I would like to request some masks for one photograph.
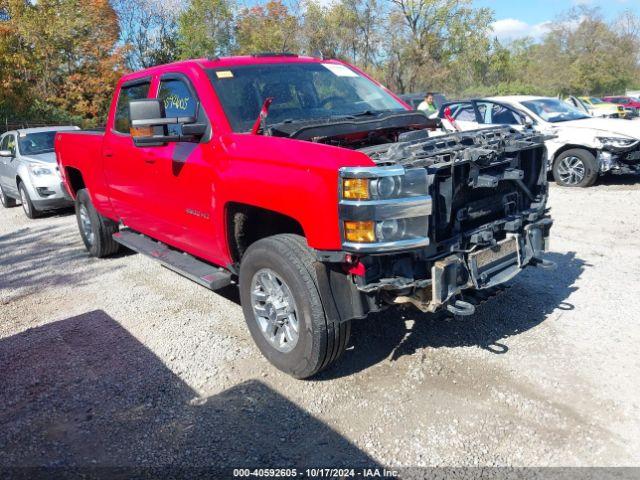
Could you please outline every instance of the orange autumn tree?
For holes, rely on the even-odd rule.
[[[17,34],[16,22],[12,21],[9,12],[9,2],[0,0],[0,115],[7,116],[11,111],[28,109],[28,103],[26,99],[29,88],[27,72],[29,68],[29,59],[21,54],[22,47],[20,38]]]
[[[16,0],[1,0],[0,9],[6,10],[8,19],[0,23],[7,34],[0,45],[8,45],[8,49],[0,47],[0,65],[8,64],[11,68],[20,67],[14,73],[12,91],[20,90],[21,103],[14,106],[15,115],[31,116],[41,114],[45,116],[52,111],[63,112],[72,118],[81,118],[86,125],[95,125],[103,122],[109,105],[110,95],[117,80],[123,72],[124,55],[117,45],[119,34],[118,18],[107,0],[39,0],[35,2]]]

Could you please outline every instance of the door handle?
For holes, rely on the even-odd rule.
[[[103,153],[104,157],[109,157],[107,158],[113,157],[113,151],[109,150],[104,150]]]
[[[144,159],[144,162],[147,164],[155,164],[156,162],[157,161],[153,158],[150,158],[148,157]]]

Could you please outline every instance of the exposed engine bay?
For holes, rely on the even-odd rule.
[[[400,165],[404,167],[422,167],[427,169],[429,176],[430,194],[435,202],[431,228],[434,243],[450,241],[454,237],[467,234],[467,240],[476,243],[482,237],[481,243],[489,240],[490,235],[476,232],[470,236],[469,232],[496,221],[508,223],[526,218],[533,222],[544,209],[547,197],[546,154],[542,136],[534,133],[524,134],[508,127],[498,127],[487,129],[450,134],[431,138],[417,139],[379,146],[366,147],[359,150],[370,156],[377,165]]]

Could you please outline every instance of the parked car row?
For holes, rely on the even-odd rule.
[[[602,98],[581,96],[582,97],[570,96],[564,99],[565,101],[579,110],[594,117],[616,118],[629,119],[634,119],[640,117],[640,102],[626,96],[625,101],[620,97],[606,97]],[[614,101],[616,98],[622,101],[619,102]]]
[[[548,194],[545,137],[537,131],[501,126],[474,131],[430,134],[435,123],[355,67],[339,61],[273,54],[186,61],[152,68],[123,77],[116,88],[104,132],[57,131],[53,142],[59,170],[36,155],[51,154],[51,140],[30,139],[28,130],[3,135],[3,160],[27,164],[19,175],[5,171],[7,206],[25,189],[34,208],[47,188],[57,194],[60,179],[74,202],[80,238],[91,256],[107,257],[123,246],[147,255],[211,291],[237,283],[248,330],[264,356],[279,369],[297,378],[310,377],[335,362],[347,347],[352,321],[398,304],[412,304],[424,312],[448,311],[458,315],[472,315],[477,305],[500,293],[502,285],[528,267],[553,268],[544,257],[552,224],[546,205]]]
[[[490,126],[507,125],[522,131],[530,129],[546,136],[545,143],[548,155],[548,168],[559,185],[569,187],[588,187],[594,184],[598,176],[610,173],[617,174],[640,173],[640,124],[616,118],[597,118],[575,108],[562,100],[555,98],[528,96],[504,96],[451,102],[444,104],[438,113],[448,131],[469,131]]]

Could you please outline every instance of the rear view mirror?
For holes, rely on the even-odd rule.
[[[166,117],[163,103],[157,99],[132,100],[129,104],[130,120],[131,120],[130,133],[136,146],[160,146],[170,142],[187,142],[199,140],[206,132],[207,128],[206,124],[197,124],[197,117]],[[180,134],[168,134],[168,125],[181,125]]]
[[[0,150],[0,157],[6,157],[11,158],[13,157],[13,153],[9,150]]]

